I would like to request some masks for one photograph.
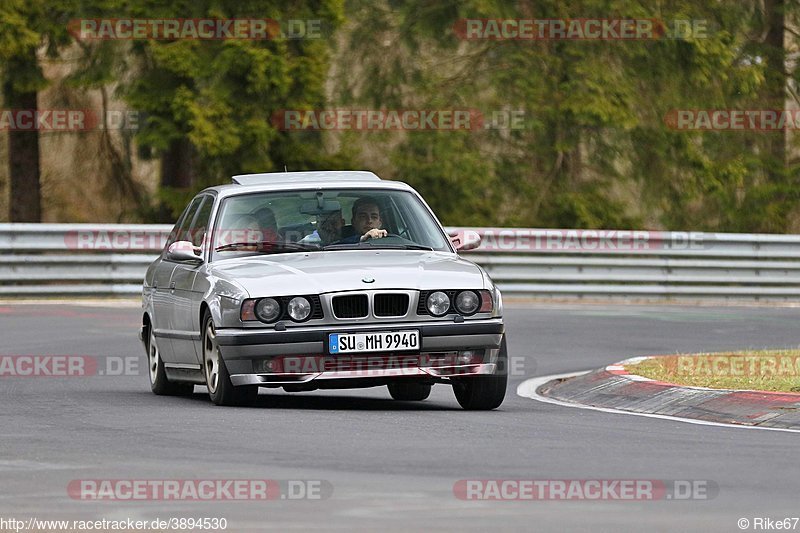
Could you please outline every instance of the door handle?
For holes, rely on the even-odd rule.
[[[175,287],[176,283],[175,281],[171,281],[170,284],[170,289],[173,293],[175,291]]]

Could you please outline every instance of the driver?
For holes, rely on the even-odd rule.
[[[376,200],[371,197],[361,197],[353,203],[352,212],[352,225],[355,231],[354,235],[341,240],[340,243],[347,244],[361,242],[371,239],[376,239],[385,237],[389,234],[385,229],[381,229],[382,223],[380,209]]]

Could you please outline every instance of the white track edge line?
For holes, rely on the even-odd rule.
[[[568,402],[547,397],[538,394],[537,389],[542,385],[552,380],[580,376],[592,371],[592,370],[536,377],[526,380],[517,387],[516,394],[521,397],[532,399],[539,402],[562,406],[603,412],[608,413],[630,415],[674,421],[706,426],[785,432],[792,433],[800,433],[800,429],[766,427],[742,425],[707,421],[652,413],[641,413],[611,408],[600,407]]]

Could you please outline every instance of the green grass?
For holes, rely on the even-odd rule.
[[[800,392],[800,349],[792,350],[745,350],[738,352],[669,355],[648,359],[640,363],[624,365],[628,372],[656,380],[684,385],[723,389],[739,389],[790,392]]]

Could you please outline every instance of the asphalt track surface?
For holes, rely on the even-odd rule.
[[[156,397],[149,392],[144,355],[136,336],[139,308],[116,303],[99,306],[0,304],[1,354],[65,354],[115,358],[138,357],[139,366],[134,375],[79,377],[0,377],[0,518],[44,518],[78,520],[225,517],[230,531],[281,530],[348,530],[481,529],[541,531],[697,531],[740,531],[737,519],[759,517],[775,519],[800,516],[798,452],[800,445],[797,434],[692,425],[679,422],[589,411],[541,403],[515,395],[516,386],[528,377],[596,368],[635,355],[748,348],[796,347],[800,342],[800,308],[603,305],[510,305],[506,314],[509,350],[515,370],[504,406],[493,412],[464,412],[458,406],[449,387],[435,385],[431,399],[420,403],[392,402],[385,388],[291,394],[263,390],[256,408],[213,407],[200,386],[191,398]],[[69,481],[85,479],[256,479],[324,480],[334,488],[329,498],[319,500],[227,501],[78,501],[67,496]],[[466,501],[454,497],[453,484],[463,479],[571,479],[709,480],[720,487],[714,499],[682,501]]]

